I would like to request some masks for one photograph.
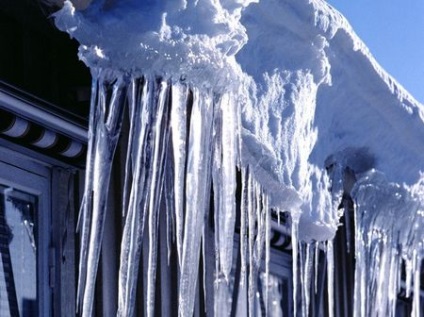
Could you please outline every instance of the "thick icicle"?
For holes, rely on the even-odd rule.
[[[125,217],[128,209],[128,203],[129,191],[131,190],[130,183],[133,173],[135,162],[136,150],[138,147],[138,141],[135,136],[135,133],[138,133],[139,129],[140,120],[141,102],[144,87],[142,78],[135,78],[131,80],[129,92],[129,101],[128,112],[130,124],[125,165],[124,180],[122,199],[122,216]]]
[[[219,190],[216,194],[220,195],[220,205],[218,210],[219,242],[219,253],[220,267],[227,281],[229,280],[233,261],[233,240],[236,214],[235,209],[236,172],[236,163],[238,145],[237,142],[237,108],[236,103],[232,102],[232,98],[230,94],[224,94],[219,102],[222,120],[221,129],[221,156],[222,162],[220,165],[221,170],[220,177],[221,177]]]
[[[149,231],[149,250],[147,272],[147,316],[154,316],[155,296],[156,271],[157,263],[158,231],[158,226],[160,202],[163,183],[165,150],[166,152],[168,137],[168,95],[169,89],[167,81],[163,81],[160,88],[160,92],[158,102],[151,133],[152,159],[153,163],[151,173],[149,176],[150,183],[149,194],[149,215],[148,219]]]
[[[86,280],[79,286],[83,288],[83,299],[82,316],[91,316],[93,307],[95,282],[100,254],[104,225],[109,184],[113,158],[120,132],[124,104],[125,90],[124,80],[119,77],[112,86],[112,93],[109,101],[108,94],[110,93],[111,83],[108,78],[100,78],[98,96],[98,103],[90,106],[100,108],[94,113],[98,113],[95,131],[96,136],[94,145],[92,150],[95,151],[93,165],[94,169],[92,173],[93,182],[92,197],[85,197],[87,206],[92,205],[92,210],[87,210],[88,213],[92,212],[87,249]]]
[[[220,258],[221,254],[221,249],[220,245],[222,236],[221,231],[225,228],[221,228],[222,219],[220,219],[221,215],[220,209],[222,206],[222,173],[221,175],[222,167],[222,151],[223,153],[222,144],[222,112],[219,106],[214,112],[213,137],[213,152],[212,169],[214,208],[214,227],[215,233],[214,237],[215,243],[215,282],[214,280],[215,301],[214,306],[215,316],[217,316],[218,312],[223,315],[228,315],[229,308],[226,299],[229,293],[229,281],[227,281],[222,271]]]
[[[223,298],[216,306],[216,312],[223,315],[229,313],[230,301],[224,299],[231,295],[230,284],[230,280],[233,263],[233,250],[236,213],[235,191],[236,191],[236,171],[238,143],[237,127],[238,119],[237,114],[238,105],[234,102],[231,94],[225,92],[218,100],[218,106],[215,110],[214,123],[214,152],[212,168],[214,194],[215,218],[215,229],[217,249],[216,265],[217,269],[216,290],[218,298]]]
[[[420,309],[421,287],[421,266],[422,260],[420,256],[417,256],[416,252],[415,251],[414,257],[415,261],[414,276],[414,286],[413,303],[413,307],[412,311],[411,316],[416,317],[420,317]]]
[[[257,233],[255,228],[256,222],[256,209],[255,211],[256,203],[256,188],[257,184],[253,181],[251,173],[248,173],[247,194],[247,207],[248,215],[249,237],[249,244],[248,248],[249,254],[249,268],[248,291],[248,299],[249,315],[250,317],[254,316],[254,313],[256,290],[257,271],[256,269],[254,256],[255,250],[255,237]]]
[[[184,215],[184,201],[185,179],[186,172],[187,124],[187,105],[188,89],[186,86],[179,84],[175,84],[172,88],[171,126],[172,132],[173,157],[174,163],[174,189],[175,213],[176,241],[180,268],[182,263],[182,254]]]
[[[314,267],[313,263],[314,259],[314,253],[315,249],[312,243],[303,243],[302,246],[301,251],[303,259],[302,268],[301,267],[302,273],[302,316],[309,316],[310,297],[311,287],[311,282],[312,270]]]
[[[164,181],[162,193],[165,201],[165,209],[166,229],[167,253],[168,262],[168,266],[171,265],[171,257],[173,252],[173,248],[172,244],[176,242],[176,220],[175,203],[174,180],[175,173],[174,168],[174,161],[172,147],[172,140],[169,140],[167,148],[165,161],[164,166],[165,166],[164,175]],[[169,104],[172,110],[172,103]],[[178,265],[181,262],[177,259]],[[172,85],[169,89],[173,90]],[[178,256],[178,249],[177,251],[177,258]]]
[[[138,99],[132,102],[135,106],[142,110],[133,112],[139,114],[136,121],[134,122],[136,131],[133,136],[137,140],[132,140],[132,143],[137,146],[134,157],[134,175],[133,175],[128,207],[121,245],[118,298],[118,316],[130,316],[133,314],[136,291],[136,285],[140,260],[140,256],[144,231],[144,224],[147,211],[147,201],[146,201],[149,171],[151,167],[152,163],[147,153],[149,129],[151,125],[155,90],[154,80],[146,79],[143,88],[142,99],[139,100],[136,95],[132,96]]]
[[[179,298],[179,316],[192,316],[195,298],[196,283],[198,276],[198,264],[200,252],[201,238],[203,230],[205,210],[209,201],[209,184],[211,177],[210,173],[211,155],[211,142],[213,110],[213,105],[212,94],[209,92],[202,92],[193,87],[193,106],[191,114],[189,140],[187,157],[186,202],[187,200],[185,219],[183,246],[182,250],[183,254],[182,260],[180,281]]]
[[[397,295],[399,291],[398,282],[399,284],[398,277],[400,273],[401,269],[401,268],[399,264],[400,258],[398,252],[397,254],[397,250],[393,250],[393,254],[390,260],[390,267],[388,289],[388,296],[389,306],[388,308],[390,311],[389,315],[392,317],[395,317],[396,310],[397,296]]]

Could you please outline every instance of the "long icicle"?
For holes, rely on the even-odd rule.
[[[150,127],[152,119],[152,109],[154,101],[154,92],[155,88],[154,81],[146,78],[143,88],[142,99],[139,99],[136,94],[132,97],[137,98],[133,105],[142,109],[136,113],[140,114],[137,119],[136,132],[133,137],[138,139],[131,142],[137,145],[134,158],[134,172],[128,206],[128,210],[122,237],[121,247],[118,292],[118,316],[131,316],[133,313],[135,300],[138,271],[144,231],[144,224],[147,211],[146,193],[149,171],[152,163],[149,159],[145,150]]]
[[[214,109],[213,138],[213,151],[212,172],[214,201],[214,212],[215,234],[214,239],[216,251],[215,264],[215,272],[214,291],[215,295],[214,312],[214,316],[229,315],[229,308],[228,301],[224,300],[228,297],[229,291],[229,284],[223,272],[221,264],[221,256],[223,256],[222,247],[222,238],[224,234],[224,230],[222,218],[222,212],[223,204],[222,199],[225,197],[222,195],[223,179],[222,171],[223,169],[223,159],[222,161],[223,151],[222,135],[223,129],[222,124],[223,117],[222,104],[218,103],[219,107]]]
[[[148,219],[149,229],[149,251],[147,271],[147,316],[154,316],[155,296],[156,273],[157,261],[158,231],[159,210],[160,206],[161,192],[163,187],[164,163],[165,153],[168,142],[168,97],[169,87],[167,81],[162,81],[155,120],[152,131],[153,164],[152,169],[150,189],[149,198],[149,215]]]
[[[127,149],[125,165],[125,171],[123,188],[122,201],[122,217],[125,217],[128,209],[129,192],[131,189],[130,182],[133,175],[133,171],[135,167],[135,160],[136,150],[138,147],[138,141],[134,135],[139,131],[140,127],[139,126],[140,122],[139,121],[141,108],[140,103],[142,97],[144,84],[142,84],[143,80],[142,78],[132,78],[129,91],[129,104],[128,111],[130,123]]]
[[[254,307],[255,307],[256,279],[256,275],[254,255],[255,251],[255,241],[256,231],[255,227],[256,221],[256,213],[255,208],[256,204],[255,197],[256,199],[255,191],[256,187],[253,180],[250,172],[248,173],[247,196],[248,223],[249,237],[248,244],[249,258],[249,268],[248,291],[248,299],[249,317],[255,316]]]
[[[246,168],[241,168],[241,175],[242,189],[240,213],[241,213],[240,238],[240,247],[241,265],[240,280],[241,286],[245,286],[246,278],[246,271],[248,259],[247,260],[248,252],[248,200],[248,186],[247,181],[248,183],[247,176],[248,172],[247,172]]]
[[[311,287],[311,283],[312,271],[314,267],[313,263],[314,259],[314,253],[315,249],[313,243],[305,243],[306,250],[305,259],[303,264],[304,266],[303,271],[304,269],[303,286],[303,315],[305,316],[309,316],[310,297]]]
[[[83,201],[82,203],[77,226],[78,231],[80,231],[80,250],[79,271],[77,297],[77,312],[82,308],[84,292],[86,283],[88,246],[91,221],[93,183],[94,159],[96,153],[95,148],[97,133],[97,129],[99,117],[99,107],[97,107],[99,90],[99,74],[93,75],[91,96],[88,137],[87,158],[85,181],[85,185]]]
[[[236,174],[236,157],[238,145],[237,143],[236,126],[238,121],[236,115],[236,106],[232,99],[230,94],[223,94],[219,103],[220,107],[222,121],[221,128],[221,158],[222,162],[220,165],[221,171],[220,176],[221,178],[219,192],[215,193],[220,196],[220,205],[218,210],[219,230],[219,253],[220,267],[227,282],[229,281],[233,260],[233,247],[236,212],[235,208]]]
[[[190,129],[187,163],[186,198],[186,209],[183,246],[183,254],[180,281],[179,300],[179,316],[191,316],[193,312],[195,296],[195,291],[198,274],[198,265],[202,235],[204,223],[204,211],[209,200],[207,198],[209,188],[208,183],[211,177],[210,173],[211,155],[211,141],[213,110],[212,92],[201,92],[197,89],[193,87],[193,106],[191,114]]]
[[[265,288],[265,310],[267,317],[269,310],[269,299],[270,277],[271,245],[271,211],[269,207],[269,200],[268,196],[264,194],[263,197],[264,202],[263,205],[264,205],[263,209],[265,213],[265,284],[263,288]]]
[[[95,283],[102,241],[105,217],[107,207],[108,191],[113,159],[120,133],[124,103],[125,91],[124,79],[118,78],[113,85],[113,90],[109,104],[107,98],[107,94],[110,84],[107,80],[100,84],[100,92],[99,101],[100,111],[95,148],[93,179],[93,197],[92,220],[90,230],[90,237],[88,245],[87,264],[87,275],[84,290],[82,317],[91,316],[93,307]]]
[[[416,317],[420,317],[420,309],[421,287],[421,269],[422,261],[421,257],[417,254],[417,250],[413,251],[414,262],[415,260],[414,267],[414,284],[413,303],[413,307],[412,311],[411,316]]]
[[[329,317],[333,317],[334,315],[334,256],[333,245],[333,241],[327,241],[327,271],[328,287],[327,292],[328,290],[328,307]]]
[[[184,222],[184,195],[186,166],[187,128],[187,106],[188,88],[180,84],[175,84],[172,89],[171,127],[172,144],[173,148],[174,172],[174,184],[175,216],[176,236],[177,250],[179,265],[181,268],[182,260],[183,228]]]
[[[308,317],[306,316],[305,297],[305,275],[306,277],[305,270],[306,267],[305,262],[305,255],[306,251],[305,250],[306,244],[302,242],[300,243],[299,244],[299,266],[300,280],[301,308],[301,313],[302,317]]]

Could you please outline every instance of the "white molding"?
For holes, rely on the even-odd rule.
[[[12,112],[19,117],[27,119],[29,121],[37,123],[47,128],[49,128],[57,132],[86,143],[88,136],[87,130],[65,119],[50,112],[41,109],[37,106],[5,92],[0,90],[0,108]]]

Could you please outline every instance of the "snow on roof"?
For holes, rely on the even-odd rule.
[[[290,1],[264,0],[257,3],[250,1],[187,1],[143,2],[128,0],[105,6],[103,1],[94,1],[87,11],[76,11],[69,0],[56,16],[56,25],[81,42],[80,57],[91,68],[106,68],[134,75],[149,73],[217,91],[232,90],[240,95],[239,101],[243,104],[242,128],[243,150],[242,163],[251,165],[258,180],[271,197],[271,205],[282,209],[297,210],[320,226],[330,226],[321,240],[335,233],[338,216],[334,203],[341,193],[329,193],[330,180],[325,169],[327,160],[337,158],[338,164],[355,165],[355,157],[368,158],[362,166],[375,169],[384,174],[388,182],[409,186],[418,183],[424,170],[424,108],[406,90],[382,69],[342,15],[322,0],[304,0]],[[338,188],[334,179],[332,188]],[[360,168],[355,173],[366,172]]]

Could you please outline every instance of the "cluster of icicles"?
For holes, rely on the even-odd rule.
[[[176,242],[180,274],[179,287],[179,316],[191,316],[193,312],[198,266],[204,232],[204,223],[208,216],[210,204],[214,205],[217,270],[216,275],[229,282],[232,267],[234,230],[236,218],[236,170],[239,160],[239,109],[231,94],[217,96],[211,91],[204,91],[181,84],[171,84],[170,81],[147,77],[130,79],[122,77],[112,79],[103,73],[93,79],[85,194],[79,226],[81,237],[80,272],[78,294],[78,302],[84,316],[91,316],[93,306],[95,283],[100,253],[111,172],[114,155],[120,135],[124,112],[127,105],[130,121],[125,168],[125,182],[122,192],[124,225],[120,253],[118,316],[132,316],[134,312],[137,279],[144,231],[148,230],[149,238],[148,251],[146,312],[148,316],[154,316],[155,280],[157,266],[158,230],[159,212],[165,212],[170,228],[168,233]],[[257,274],[264,249],[264,241],[269,242],[269,216],[266,197],[247,171],[242,169],[243,188],[242,201],[241,241],[243,274],[249,274],[249,297],[254,298],[256,284],[253,279]],[[215,193],[211,202],[211,190]],[[248,231],[247,227],[257,229]]]
[[[265,315],[273,315],[268,298],[275,290],[269,272],[271,219],[266,192],[255,180],[248,167],[241,164],[240,119],[242,106],[235,95],[230,93],[218,94],[208,89],[202,89],[151,76],[134,78],[98,71],[93,77],[85,193],[78,226],[81,238],[78,296],[78,306],[83,316],[92,316],[97,270],[100,256],[112,166],[118,142],[126,142],[125,180],[122,190],[122,214],[124,221],[121,240],[117,316],[134,316],[137,293],[137,280],[144,237],[148,234],[148,253],[147,274],[147,288],[144,308],[147,316],[155,316],[155,279],[158,267],[158,227],[160,215],[166,218],[168,244],[176,244],[178,265],[178,316],[192,316],[196,297],[199,263],[208,266],[210,261],[200,261],[201,251],[205,256],[208,246],[214,253],[214,270],[213,285],[209,285],[210,278],[203,281],[206,294],[213,292],[206,300],[218,317],[231,314],[228,297],[233,270],[233,255],[236,217],[239,217],[240,255],[240,287],[247,287],[247,314],[254,317],[259,275],[264,278]],[[394,316],[397,293],[400,289],[401,255],[395,255],[394,243],[375,239],[372,228],[362,225],[361,217],[366,213],[363,208],[358,208],[356,215],[355,243],[356,269],[354,316]],[[308,316],[311,297],[317,289],[319,255],[325,252],[327,260],[327,281],[329,316],[333,316],[334,294],[334,258],[332,241],[304,243],[298,242],[298,217],[292,216],[293,283],[293,315]],[[414,314],[419,317],[420,261],[419,253],[407,254],[407,293],[414,283]],[[130,127],[125,138],[120,134],[126,111]],[[212,218],[214,225],[212,230],[204,223]],[[361,198],[368,199],[363,193]]]

